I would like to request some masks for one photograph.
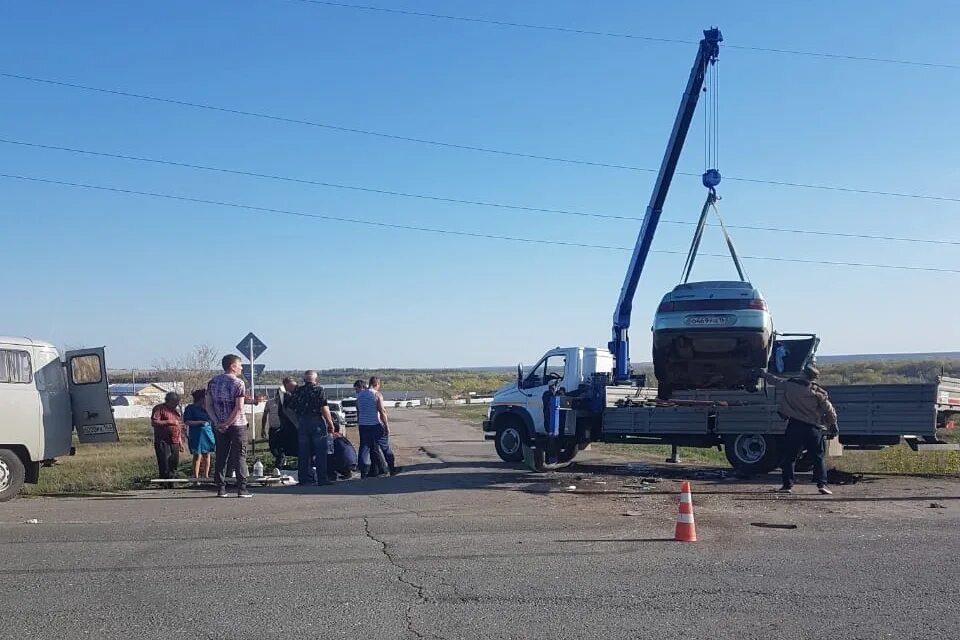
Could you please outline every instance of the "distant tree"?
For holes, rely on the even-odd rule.
[[[189,401],[189,396],[192,391],[203,388],[215,373],[221,357],[216,349],[209,344],[195,345],[191,351],[173,359],[162,358],[154,364],[154,371],[155,381],[160,381],[160,377],[170,381],[183,383],[183,394],[185,401]]]

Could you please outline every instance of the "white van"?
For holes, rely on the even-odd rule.
[[[16,496],[24,483],[37,483],[41,465],[74,453],[72,437],[75,428],[79,443],[117,442],[119,436],[109,400],[107,375],[103,347],[65,352],[63,361],[55,346],[51,344],[26,338],[0,337],[0,503]]]

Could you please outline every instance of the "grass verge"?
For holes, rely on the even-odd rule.
[[[59,463],[51,467],[41,469],[38,484],[23,486],[22,495],[77,495],[90,493],[123,491],[148,487],[149,480],[157,477],[157,465],[153,445],[153,434],[149,419],[122,419],[117,421],[120,434],[120,442],[111,444],[81,445],[75,442],[76,455],[59,459]],[[268,470],[273,469],[274,461],[266,447],[257,444],[257,455]],[[191,476],[191,455],[187,452],[181,454],[180,477]],[[248,463],[252,466],[253,458],[251,449],[248,445]]]

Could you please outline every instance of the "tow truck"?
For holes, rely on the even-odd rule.
[[[763,386],[757,390],[697,389],[674,392],[668,400],[658,396],[658,389],[646,385],[646,375],[635,373],[630,367],[628,331],[631,323],[633,300],[708,70],[717,62],[722,35],[718,28],[710,28],[703,33],[614,312],[612,338],[606,347],[559,347],[549,350],[527,373],[518,365],[516,381],[497,390],[483,425],[486,439],[493,440],[498,454],[506,463],[524,461],[538,471],[566,466],[592,442],[667,444],[677,447],[722,447],[731,465],[743,473],[767,473],[779,465],[785,422],[777,413],[777,388]],[[853,449],[876,449],[898,444],[904,438],[914,451],[957,448],[938,439],[938,429],[952,428],[960,416],[960,378],[939,377],[935,382],[914,384],[831,385],[827,389],[839,415],[841,446]],[[775,334],[768,369],[786,377],[799,374],[806,363],[814,362],[820,339],[814,334]],[[715,169],[706,169],[701,181],[710,191],[687,262],[691,265],[708,206],[712,204],[721,174]],[[560,396],[544,395],[553,382],[564,390]],[[544,397],[552,404],[545,412]],[[731,254],[740,269],[732,244]]]

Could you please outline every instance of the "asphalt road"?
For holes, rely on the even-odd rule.
[[[940,479],[870,478],[824,499],[805,483],[797,496],[771,496],[775,477],[756,482],[695,479],[693,493],[699,542],[672,542],[679,483],[670,478],[645,486],[613,459],[587,453],[582,466],[563,474],[535,474],[502,465],[476,428],[418,410],[394,411],[394,439],[407,470],[398,477],[345,482],[326,489],[282,488],[258,491],[252,500],[219,500],[203,490],[160,490],[113,497],[20,499],[0,506],[0,638],[353,638],[359,640],[406,638],[951,638],[960,630],[960,532],[960,481]],[[693,468],[673,473],[695,477]]]

